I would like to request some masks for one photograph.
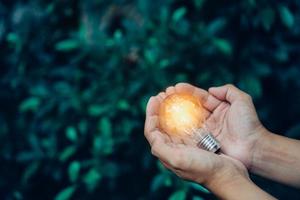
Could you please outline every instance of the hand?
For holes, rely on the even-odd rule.
[[[202,184],[212,190],[230,184],[230,182],[242,179],[248,179],[248,174],[246,169],[240,161],[231,158],[225,155],[219,155],[203,150],[191,145],[176,142],[166,134],[162,133],[158,128],[158,111],[160,104],[165,97],[171,93],[184,91],[201,99],[207,99],[208,94],[206,91],[199,89],[187,84],[178,84],[174,87],[171,87],[167,89],[166,93],[161,93],[155,97],[151,97],[147,106],[145,128],[145,135],[151,146],[152,154],[159,158],[163,165],[172,171],[180,177]],[[207,117],[210,117],[210,112],[207,110]]]
[[[212,113],[208,119],[207,122],[213,135],[220,141],[222,153],[237,159],[244,163],[251,172],[294,187],[300,187],[300,175],[299,171],[300,161],[300,156],[298,152],[300,151],[300,141],[284,137],[270,132],[260,123],[250,96],[232,85],[225,85],[225,86],[210,88],[208,97],[205,103],[209,105],[208,110]]]
[[[239,160],[249,169],[251,168],[254,152],[256,147],[257,141],[263,137],[267,132],[260,122],[256,113],[251,97],[231,84],[219,87],[214,87],[209,89],[209,93],[204,104],[211,114],[207,121],[207,125],[212,133],[221,144],[221,148],[223,153]]]

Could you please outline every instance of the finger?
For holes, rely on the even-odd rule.
[[[196,87],[190,84],[186,83],[179,83],[175,85],[175,88],[176,92],[180,93],[184,93],[193,94],[194,91]]]
[[[202,89],[187,83],[179,83],[175,85],[176,92],[182,92],[191,94],[201,101],[202,104],[204,108],[205,108],[210,112],[214,110],[216,106],[220,103],[220,101],[211,95],[206,91]],[[210,113],[208,112],[203,114],[205,115],[205,118],[209,116]]]
[[[166,89],[166,94],[167,96],[172,94],[176,92],[175,89],[175,87],[173,86],[171,86]]]
[[[151,97],[148,102],[146,112],[146,117],[144,131],[145,136],[149,142],[151,144],[154,139],[153,137],[156,137],[156,135],[163,138],[165,141],[169,141],[170,140],[167,135],[163,134],[158,131],[160,133],[154,132],[158,130],[159,124],[159,120],[158,116],[160,103],[159,98],[161,98],[157,96],[155,97]]]
[[[186,171],[197,170],[201,170],[199,171],[206,170],[204,169],[210,166],[205,163],[208,163],[213,160],[215,155],[212,153],[205,150],[199,148],[182,145],[181,147],[177,147],[172,150],[173,154],[173,156],[166,157],[164,160],[167,164],[171,166],[171,171],[178,170]]]
[[[227,102],[222,102],[215,110],[213,114],[211,115],[213,116],[215,121],[217,122],[219,127],[222,127],[222,119],[225,119],[227,113],[226,111],[230,106],[231,105]]]
[[[166,96],[167,96],[165,92],[160,92],[158,95],[162,100],[166,98]]]
[[[208,94],[207,98],[203,105],[205,108],[211,112],[212,112],[223,102],[221,101],[212,95],[210,94]]]
[[[209,93],[207,91],[200,88],[195,87],[194,89],[193,96],[194,96],[199,99],[200,99],[201,102],[204,108],[205,108],[209,111],[212,112],[215,107],[219,102],[219,100],[218,100],[211,95],[209,95]]]
[[[200,99],[202,103],[203,102],[206,101],[208,94],[208,92],[202,89],[187,83],[179,83],[175,85],[176,92],[183,93],[187,93],[192,95],[198,99]]]
[[[213,87],[209,89],[209,93],[210,93],[218,99],[222,101],[226,100],[227,101],[231,103],[232,103],[236,100],[240,99],[247,95],[247,94],[240,90],[236,87],[231,84],[228,84],[223,86],[217,87]]]
[[[144,130],[145,135],[146,133],[150,133],[154,131],[158,128],[159,123],[158,116],[156,115],[152,115],[154,116],[147,116],[146,118]]]
[[[217,122],[214,115],[213,114],[209,116],[205,122],[203,126],[216,138],[219,134],[217,123]]]
[[[148,102],[147,104],[146,111],[146,117],[156,115],[158,115],[160,103],[160,100],[156,97],[151,97]]]
[[[145,122],[144,133],[146,138],[147,138],[149,134],[149,138],[151,137],[150,134],[154,134],[151,132],[158,131],[159,131],[165,142],[169,142],[171,141],[170,137],[166,134],[161,132],[161,130],[159,128],[159,117],[156,115],[152,115],[154,116],[147,116]]]
[[[151,147],[152,154],[170,165],[170,158],[174,157],[176,149],[171,147],[171,146],[165,143],[162,137],[158,137],[160,136],[157,134],[152,134],[150,140],[151,138],[151,143],[152,149]],[[155,132],[157,132],[156,130]]]
[[[165,93],[161,92],[160,94],[154,97],[151,97],[148,102],[146,111],[146,115],[144,131],[145,136],[147,137],[152,131],[159,130],[159,116],[158,118],[159,112],[159,108],[161,103],[162,103]],[[165,141],[168,142],[172,141],[176,143],[180,143],[182,141],[178,140],[180,139],[174,138],[171,139],[169,135],[162,133]],[[149,135],[148,139],[150,137]]]
[[[161,141],[162,145],[163,144],[167,142],[166,139],[167,141],[165,134],[161,133],[159,130],[155,130],[150,132],[145,132],[145,136],[151,147],[153,147],[154,143],[157,141]]]
[[[157,129],[158,125],[158,115],[160,103],[158,97],[151,97],[148,102],[147,105],[146,112],[146,116],[144,130],[144,134],[147,139],[149,141],[150,145],[153,139],[151,134]]]
[[[164,92],[160,92],[157,96],[155,96],[160,104],[161,103],[162,103],[166,97],[166,94]]]

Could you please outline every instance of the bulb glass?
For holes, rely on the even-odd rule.
[[[204,109],[201,104],[199,100],[195,97],[191,95],[185,94],[172,94],[165,98],[160,107],[159,114],[159,118],[160,126],[166,133],[170,134],[183,135],[188,134],[192,131],[196,129],[201,127],[205,119],[203,113],[204,113]]]
[[[181,138],[188,137],[197,143],[197,147],[198,146],[209,151],[216,152],[220,148],[219,144],[207,130],[204,125],[205,117],[205,110],[202,105],[199,99],[192,95],[186,94],[181,94],[175,93],[166,97],[160,106],[159,111],[159,125],[162,130],[169,135]]]

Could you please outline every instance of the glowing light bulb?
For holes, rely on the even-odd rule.
[[[175,93],[168,96],[164,100],[160,106],[159,111],[159,123],[160,129],[171,136],[174,135],[180,138],[189,137],[197,143],[197,146],[204,149],[212,152],[216,152],[220,147],[219,143],[210,133],[205,127],[204,123],[205,119],[204,113],[204,109],[202,106],[200,101],[195,97],[191,95],[187,94],[179,94]]]

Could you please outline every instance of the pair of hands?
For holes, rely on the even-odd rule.
[[[182,178],[202,184],[212,191],[216,190],[225,184],[228,185],[235,181],[243,179],[249,180],[247,169],[251,169],[253,157],[255,153],[257,141],[266,134],[266,130],[261,124],[257,116],[251,97],[247,94],[232,85],[227,85],[219,87],[214,87],[206,91],[186,83],[180,83],[175,86],[167,88],[165,92],[161,92],[156,97],[151,97],[148,103],[146,111],[145,135],[151,146],[152,154],[159,158],[163,165]],[[206,127],[221,144],[221,154],[216,154],[200,149],[195,146],[180,143],[160,131],[158,125],[158,110],[160,105],[166,96],[178,92],[184,92],[193,95],[201,100],[206,111]]]

